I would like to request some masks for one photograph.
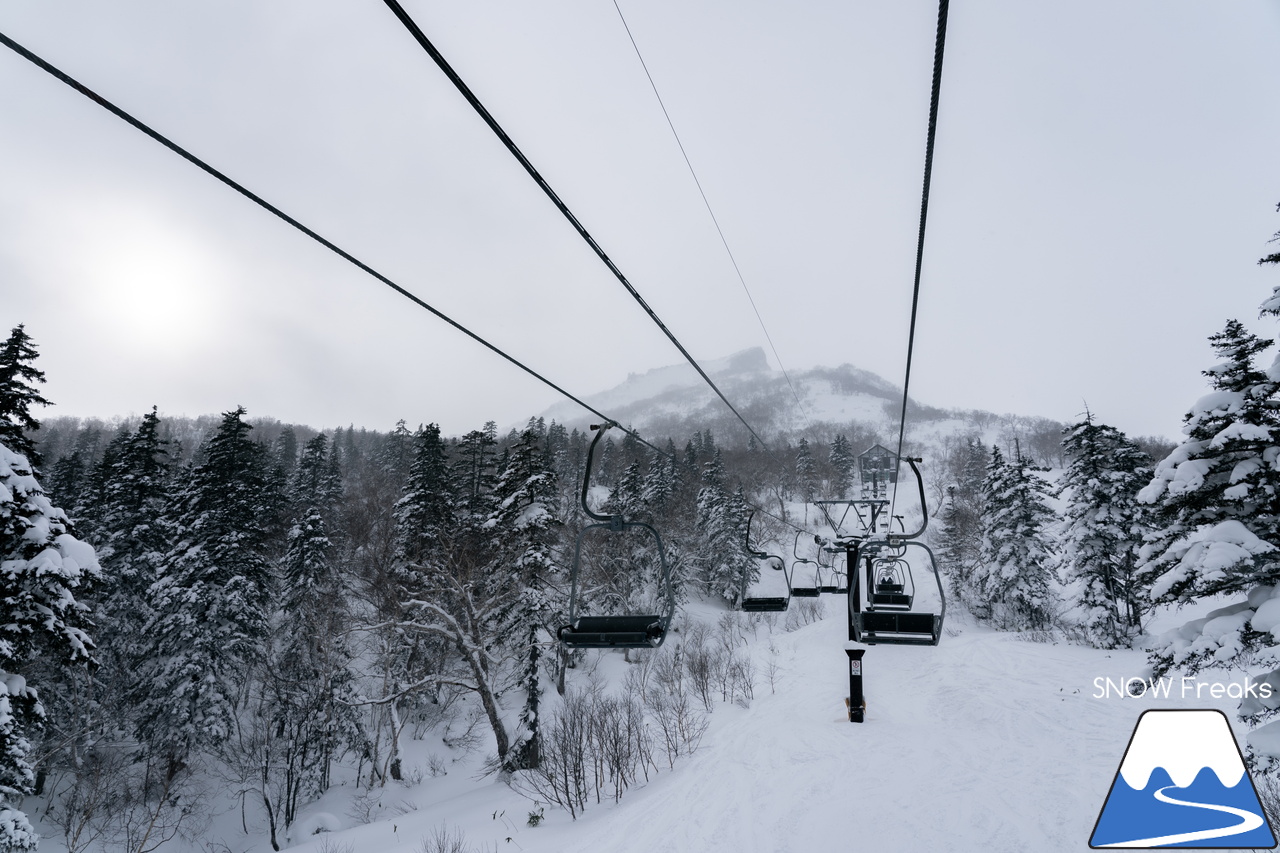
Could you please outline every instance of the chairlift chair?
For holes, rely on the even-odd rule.
[[[868,558],[867,567],[868,598],[871,605],[876,608],[910,610],[914,599],[914,582],[909,565],[900,553]]]
[[[828,563],[823,567],[824,571],[820,580],[820,592],[826,594],[842,594],[848,592],[847,560],[843,572],[838,566],[841,557],[845,554],[845,550],[834,545],[822,545],[819,552],[826,552],[830,558]]]
[[[821,565],[816,561],[802,557],[798,553],[798,543],[803,531],[798,531],[793,544],[793,551],[794,561],[792,567],[790,582],[790,591],[792,597],[818,597],[820,593],[820,576]],[[814,535],[814,540],[821,548],[822,538]]]
[[[569,606],[569,623],[559,628],[557,636],[565,646],[573,648],[656,648],[664,642],[675,608],[675,597],[663,543],[656,529],[647,523],[626,521],[621,515],[604,516],[591,510],[587,501],[593,454],[602,436],[613,424],[591,425],[591,430],[598,430],[589,448],[580,500],[585,514],[597,522],[583,527],[576,540],[571,575],[571,592]],[[620,533],[633,529],[645,530],[656,544],[666,606],[662,613],[654,614],[593,615],[578,616],[582,544],[591,531],[606,530],[612,533]]]
[[[759,561],[761,574],[766,566],[771,570],[782,572],[782,585],[786,591],[786,595],[766,595],[762,584],[757,584],[752,591],[748,586],[749,575],[744,572],[740,603],[740,609],[745,612],[781,612],[788,609],[791,593],[791,580],[787,572],[785,561],[781,558],[753,548],[750,539],[750,530],[754,512],[748,518],[745,535],[747,551]]]
[[[912,533],[890,534],[882,538],[851,541],[849,551],[849,640],[870,645],[881,644],[938,645],[946,612],[946,599],[936,561],[930,547],[916,540],[927,529],[928,517],[922,477],[914,459],[904,457],[916,477],[923,516],[920,528]],[[936,584],[938,608],[920,608],[912,568],[917,572],[932,574]],[[859,565],[865,570],[855,570]]]

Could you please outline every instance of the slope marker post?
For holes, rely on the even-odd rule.
[[[851,642],[845,645],[845,652],[849,660],[850,693],[847,701],[849,722],[860,723],[864,721],[866,705],[863,693],[863,676],[862,659],[866,649],[854,647]]]

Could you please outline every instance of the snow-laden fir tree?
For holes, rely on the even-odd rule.
[[[128,646],[136,646],[150,614],[149,588],[157,578],[157,567],[170,542],[162,520],[168,505],[172,465],[166,440],[161,437],[158,413],[153,407],[134,432],[123,432],[111,442],[104,457],[98,501],[94,512],[100,561],[112,581],[103,600],[99,620],[114,639],[110,642],[112,653],[120,653]],[[128,668],[136,664],[136,658],[130,654]]]
[[[396,557],[366,582],[366,597],[371,600],[379,618],[375,656],[385,698],[375,710],[389,732],[389,758],[386,772],[394,779],[401,779],[400,734],[409,711],[437,688],[436,679],[441,647],[446,649],[453,636],[437,631],[415,629],[410,623],[419,622],[415,602],[430,598],[432,607],[455,600],[453,567],[460,562],[474,564],[483,558],[472,552],[482,547],[481,525],[473,520],[464,524],[468,514],[455,494],[455,473],[438,426],[430,423],[413,434],[408,470],[402,493],[394,508]],[[438,601],[425,591],[441,587]],[[486,495],[473,498],[477,503],[490,497]]]
[[[102,579],[93,548],[74,537],[65,514],[51,504],[37,481],[26,458],[0,443],[0,596],[0,851],[34,851],[38,838],[18,804],[23,796],[33,792],[36,776],[32,761],[33,739],[40,733],[45,715],[33,670],[84,665],[93,646],[85,630],[89,621],[85,606],[77,602],[76,595],[88,584]]]
[[[507,765],[509,769],[526,769],[538,766],[541,748],[539,740],[539,707],[542,687],[540,662],[543,646],[554,644],[554,627],[565,622],[568,615],[547,595],[561,569],[552,551],[563,523],[557,516],[558,488],[556,477],[542,449],[541,437],[536,429],[526,429],[514,447],[494,489],[496,506],[487,524],[491,535],[494,596],[507,603],[495,610],[495,631],[522,661],[519,682],[525,696]],[[639,477],[637,470],[635,486],[638,499]]]
[[[398,484],[402,483],[408,475],[413,456],[413,433],[409,430],[405,421],[401,418],[385,440],[376,455],[377,466]]]
[[[648,471],[644,479],[641,496],[641,503],[653,517],[662,517],[674,501],[679,490],[682,470],[680,461],[676,454],[674,442],[668,437],[665,455],[655,454],[651,459]]]
[[[1050,487],[1030,461],[1019,453],[1007,463],[998,448],[993,446],[991,459],[983,486],[983,537],[979,563],[973,573],[976,600],[980,609],[974,615],[987,616],[994,625],[1005,630],[1035,630],[1049,627],[1054,608],[1050,583],[1054,559],[1048,530],[1054,516],[1047,502]]]
[[[1153,506],[1156,532],[1142,551],[1142,570],[1151,583],[1151,596],[1154,604],[1189,601],[1216,594],[1246,592],[1259,584],[1280,578],[1280,560],[1262,554],[1260,542],[1272,547],[1280,542],[1280,428],[1280,411],[1276,407],[1279,373],[1274,377],[1256,367],[1256,358],[1270,343],[1246,330],[1239,321],[1230,320],[1223,331],[1209,338],[1221,362],[1205,372],[1213,391],[1196,402],[1184,419],[1184,442],[1158,464],[1151,482],[1141,491],[1140,500]]]
[[[474,430],[464,435],[453,449],[453,475],[457,490],[457,506],[458,522],[462,529],[469,531],[477,530],[489,516],[493,508],[491,502],[497,475],[495,469],[497,458],[496,424],[490,420],[481,430]]]
[[[332,762],[348,749],[359,747],[363,738],[356,710],[352,707],[354,675],[351,668],[349,590],[337,562],[330,529],[341,494],[341,482],[324,433],[307,442],[290,479],[289,498],[294,518],[281,568],[279,607],[272,622],[274,640],[262,668],[255,675],[257,712],[241,727],[254,735],[239,740],[256,748],[247,755],[242,749],[238,756],[251,759],[261,781],[264,803],[270,804],[269,820],[274,838],[278,822],[286,829],[295,821],[300,804],[321,795],[329,787]]]
[[[816,466],[812,451],[806,438],[801,438],[795,453],[795,479],[798,495],[804,502],[812,502],[816,496],[818,481]]]
[[[973,575],[980,563],[982,553],[984,501],[983,488],[989,458],[986,449],[976,436],[967,436],[947,457],[945,499],[938,516],[937,533],[938,556],[941,567],[946,571],[951,592],[959,602],[978,615],[986,615],[989,609],[986,601],[979,598]]]
[[[146,630],[148,646],[138,689],[140,739],[167,765],[170,776],[182,768],[194,752],[218,746],[234,733],[237,702],[251,666],[261,659],[268,630],[268,611],[272,572],[265,553],[268,542],[264,519],[279,501],[268,493],[267,451],[247,437],[252,427],[244,421],[242,407],[224,414],[218,429],[201,450],[197,462],[173,497],[171,543],[150,591],[155,612]]]
[[[1251,761],[1268,768],[1280,764],[1280,721],[1271,721],[1280,709],[1280,657],[1276,644],[1280,634],[1280,356],[1264,372],[1254,362],[1270,344],[1247,331],[1234,319],[1210,340],[1221,362],[1205,372],[1213,390],[1194,404],[1184,419],[1184,442],[1156,466],[1155,476],[1139,497],[1152,505],[1158,531],[1142,549],[1143,570],[1150,582],[1153,603],[1185,602],[1216,595],[1235,594],[1241,599],[1155,639],[1148,652],[1157,673],[1178,667],[1191,674],[1207,666],[1230,665],[1261,671],[1255,678],[1273,686],[1272,698],[1246,697],[1239,706],[1241,719],[1262,726],[1248,737]],[[1280,317],[1279,286],[1262,305],[1262,316]]]
[[[607,513],[620,515],[629,520],[641,520],[640,516],[645,508],[644,493],[645,478],[642,474],[639,462],[631,462],[619,478],[607,502],[603,508]]]
[[[1158,673],[1177,667],[1191,674],[1207,666],[1230,665],[1270,669],[1262,678],[1280,686],[1280,659],[1275,652],[1273,629],[1280,629],[1280,600],[1274,599],[1280,584],[1280,358],[1264,371],[1255,362],[1270,343],[1249,332],[1235,319],[1209,339],[1220,362],[1204,372],[1213,390],[1194,404],[1184,418],[1184,442],[1156,466],[1153,478],[1139,497],[1152,506],[1155,531],[1141,551],[1141,569],[1154,604],[1187,602],[1210,596],[1236,594],[1242,599],[1157,638],[1148,651],[1154,668]],[[1262,722],[1273,716],[1280,702],[1248,698],[1241,704],[1241,716],[1251,722]],[[1280,754],[1274,723],[1263,728],[1259,748],[1262,763],[1274,762]],[[1280,316],[1280,290],[1263,303],[1263,316]]]
[[[93,479],[98,482],[88,507],[92,512],[91,533],[106,582],[94,585],[80,597],[93,611],[97,665],[91,672],[56,668],[40,676],[51,688],[47,693],[48,764],[67,774],[70,790],[101,769],[95,744],[111,742],[134,727],[132,701],[145,646],[144,628],[153,613],[148,590],[156,578],[156,568],[168,542],[162,516],[166,510],[169,467],[165,441],[158,436],[158,415],[149,412],[135,431],[123,428],[109,444],[102,464]]]
[[[836,499],[846,499],[852,487],[853,475],[856,468],[856,457],[847,438],[842,434],[838,434],[831,445],[830,456],[830,464],[833,476],[831,491]]]
[[[1058,483],[1060,493],[1066,496],[1065,518],[1060,539],[1060,570],[1072,590],[1080,626],[1091,644],[1101,648],[1127,647],[1140,631],[1144,594],[1137,582],[1138,551],[1147,528],[1145,506],[1137,501],[1138,491],[1151,479],[1150,459],[1118,429],[1095,421],[1087,411],[1083,420],[1064,429],[1063,449],[1069,464]]]
[[[36,389],[36,384],[45,382],[45,374],[33,365],[38,352],[21,323],[14,328],[6,341],[0,345],[0,442],[16,453],[26,458],[33,471],[43,462],[29,433],[39,429],[39,422],[32,413],[32,407],[51,405]]]
[[[696,556],[708,591],[736,605],[742,597],[742,590],[758,579],[759,565],[748,549],[746,538],[747,509],[745,499],[740,488],[732,493],[726,488],[724,467],[720,450],[716,447],[704,473],[704,485],[697,496],[697,525],[701,538]]]
[[[395,514],[398,546],[405,561],[411,565],[419,565],[436,557],[452,542],[457,524],[448,454],[438,426],[433,423],[421,428],[414,437],[412,459],[403,497],[396,503]]]

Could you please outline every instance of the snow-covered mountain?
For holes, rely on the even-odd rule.
[[[828,441],[838,433],[866,444],[896,440],[902,396],[902,388],[871,372],[848,364],[792,372],[790,377],[771,367],[763,349],[756,347],[701,364],[709,376],[762,436],[794,441],[801,436]],[[616,387],[584,398],[591,406],[648,437],[684,439],[695,432],[710,429],[719,437],[746,442],[747,432],[690,365],[681,363],[634,374]],[[968,410],[943,410],[911,400],[908,411],[907,448],[932,456],[958,435],[975,434],[987,443],[1019,439],[1023,451],[1053,464],[1063,424],[1046,418]],[[596,419],[568,400],[550,407],[541,416],[579,429]]]
[[[771,432],[800,429],[810,422],[859,420],[878,423],[900,404],[901,390],[877,375],[846,364],[834,369],[818,368],[791,375],[797,394],[793,394],[782,372],[771,368],[762,348],[756,347],[702,364],[703,369],[756,428]],[[681,363],[634,374],[612,389],[585,398],[591,405],[647,434],[663,433],[685,421],[734,420],[690,364]],[[543,416],[573,426],[588,419],[574,403],[564,402],[549,408]]]

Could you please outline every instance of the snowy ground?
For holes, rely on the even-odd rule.
[[[383,790],[368,824],[358,822],[351,784],[335,787],[296,824],[293,848],[302,853],[421,853],[424,839],[446,826],[474,849],[534,853],[653,853],[657,851],[805,853],[822,850],[917,851],[1087,851],[1089,837],[1140,712],[1150,708],[1222,708],[1234,720],[1235,699],[1211,699],[1207,688],[1185,698],[1096,698],[1095,678],[1120,680],[1145,674],[1144,656],[1137,651],[1108,652],[1000,633],[952,619],[939,647],[874,646],[864,656],[867,722],[847,723],[844,702],[848,690],[843,597],[825,596],[826,618],[786,634],[779,618],[771,633],[761,620],[752,649],[758,668],[755,699],[750,708],[718,704],[700,750],[614,804],[593,805],[576,821],[548,807],[541,826],[526,825],[533,804],[494,779],[474,778],[479,754],[449,765],[449,774]],[[238,810],[215,821],[206,837],[217,844],[189,849],[255,853],[270,850],[263,834],[243,834]],[[597,666],[598,677],[619,678],[627,664],[613,651]],[[62,849],[53,827],[44,827],[43,851]],[[1244,677],[1216,673],[1199,681],[1226,684]],[[780,665],[772,692],[765,671],[771,657]],[[423,762],[432,746],[417,741]],[[321,825],[337,831],[306,835]]]

